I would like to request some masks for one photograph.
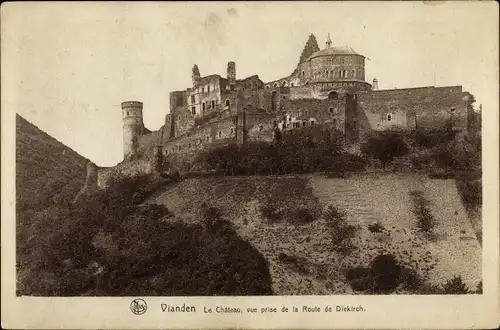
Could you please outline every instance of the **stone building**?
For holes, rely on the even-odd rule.
[[[275,129],[290,130],[318,124],[327,125],[344,133],[347,143],[356,143],[371,131],[392,130],[412,130],[418,127],[438,127],[451,118],[457,130],[469,127],[471,95],[459,86],[436,87],[432,86],[416,88],[383,90],[379,88],[378,81],[374,78],[373,85],[365,81],[365,57],[348,46],[333,47],[329,34],[323,49],[319,49],[315,36],[311,35],[292,74],[274,81],[264,82],[256,75],[238,79],[235,61],[227,63],[226,77],[215,74],[202,76],[197,65],[192,68],[192,86],[180,91],[170,92],[170,111],[165,117],[165,124],[157,131],[151,132],[145,128],[142,119],[142,102],[131,101],[122,103],[124,135],[124,160],[137,156],[148,156],[159,151],[176,161],[189,161],[201,151],[226,143],[257,140],[272,141]]]

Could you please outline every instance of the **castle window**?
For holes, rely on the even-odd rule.
[[[387,121],[389,121],[389,123],[392,119],[392,114],[388,113],[390,114],[387,114]]]
[[[234,132],[234,128],[231,128],[230,131],[232,135]]]
[[[336,126],[337,124],[337,120],[335,117],[333,120],[333,125]]]
[[[351,76],[354,77],[355,77],[355,70],[352,70],[351,72]]]
[[[218,133],[219,138],[223,137],[222,136],[222,132],[220,130]]]
[[[274,87],[278,87],[278,84],[276,83],[273,84]]]
[[[276,127],[277,125],[277,121],[275,120],[273,120],[273,127]]]
[[[128,118],[129,115],[129,111],[126,111],[126,115]]]
[[[453,106],[450,110],[451,113],[454,113],[455,112],[455,108]]]
[[[338,97],[338,93],[335,91],[331,91],[328,95],[328,99],[337,99]]]
[[[204,87],[202,87],[202,93],[204,93]]]
[[[207,86],[207,93],[210,93],[210,86]]]
[[[294,83],[292,81],[291,86],[292,87],[294,87]]]
[[[303,70],[302,72],[302,76],[304,79],[305,75],[305,72]]]
[[[205,111],[206,109],[206,105],[204,101],[202,104],[202,111]]]
[[[203,141],[201,140],[203,139],[199,139],[199,144],[202,144]]]
[[[310,123],[311,125],[312,127],[315,123],[314,119],[313,121],[312,119]]]
[[[307,117],[308,112],[306,109],[304,112],[305,117],[306,115]]]
[[[195,95],[191,95],[191,103],[194,104],[195,102]]]
[[[193,115],[197,114],[196,113],[196,107],[193,106],[191,109]],[[187,118],[187,113],[185,116],[186,120]]]
[[[331,106],[329,109],[330,114],[331,113],[333,113],[333,109]]]
[[[230,105],[230,101],[228,98],[225,103],[226,107],[229,107]]]
[[[167,115],[167,122],[170,122],[171,120],[170,114],[168,117]]]
[[[178,116],[178,121],[182,120],[181,119],[181,116],[179,114]]]
[[[189,142],[188,147],[191,148],[191,143],[190,144]]]
[[[269,89],[271,87],[268,85],[266,85],[266,88]]]
[[[212,100],[211,103],[211,108],[215,108],[215,100]]]
[[[261,123],[259,126],[259,131],[262,131],[263,130],[263,126]]]
[[[357,123],[355,119],[353,122],[353,129],[356,130],[357,128]]]
[[[286,96],[284,95],[281,97],[284,99],[286,99]]]
[[[207,143],[210,139],[210,136],[207,136],[206,139]]]
[[[302,121],[304,122],[302,123],[304,127],[307,125],[306,121]]]

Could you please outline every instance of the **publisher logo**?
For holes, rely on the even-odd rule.
[[[139,299],[135,299],[131,302],[130,307],[131,311],[136,315],[141,315],[145,313],[147,309],[147,305],[145,301],[143,299],[137,298]]]

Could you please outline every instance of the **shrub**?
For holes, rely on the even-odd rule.
[[[483,282],[481,281],[479,281],[476,288],[476,292],[474,293],[478,294],[482,294],[483,292]]]
[[[443,286],[444,293],[447,294],[466,294],[470,293],[469,289],[467,287],[460,276],[456,276],[446,282]]]
[[[423,196],[423,192],[415,190],[410,192],[413,202],[413,207],[412,211],[417,218],[417,227],[423,232],[428,233],[432,232],[436,222],[434,218],[428,205],[430,202]]]
[[[369,225],[368,226],[368,230],[373,233],[379,233],[383,232],[385,228],[383,226],[380,222],[375,222]]]
[[[358,291],[366,291],[371,289],[371,279],[370,272],[368,268],[360,267],[355,267],[357,268],[352,268],[348,270],[346,274],[346,278],[353,290]]]
[[[380,160],[384,169],[389,162],[390,162],[396,157],[406,155],[409,151],[409,149],[403,138],[399,134],[392,132],[383,132],[376,136],[370,138],[361,146],[361,150],[365,155],[369,155]]]
[[[373,287],[373,291],[376,293],[386,293],[394,291],[400,283],[401,268],[398,264],[393,254],[388,254],[386,255],[379,255],[373,259],[370,265],[370,272],[374,280]]]
[[[290,220],[291,220],[292,223],[300,225],[304,225],[310,223],[314,221],[314,217],[310,210],[306,207],[305,206],[301,206],[296,209],[293,214]]]
[[[351,240],[355,235],[356,227],[352,226],[347,223],[347,215],[345,211],[341,211],[336,207],[330,204],[326,209],[324,217],[327,223],[327,226],[329,230],[334,248],[336,250],[343,253],[348,253],[354,248],[352,244]]]
[[[262,208],[260,209],[261,213],[264,218],[268,219],[269,223],[274,223],[279,222],[282,218],[282,214],[278,209],[276,205],[269,201],[264,205],[260,207]]]

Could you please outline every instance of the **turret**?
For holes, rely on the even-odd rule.
[[[372,90],[378,90],[379,86],[378,88],[378,81],[375,77],[373,80],[372,86]]]
[[[192,72],[192,76],[193,88],[196,88],[198,85],[201,78],[200,72],[198,66],[195,64],[193,67]]]
[[[326,48],[329,49],[327,48],[331,48],[332,42],[331,38],[330,37],[330,33],[328,33],[326,44]]]
[[[122,111],[123,131],[123,138],[124,159],[127,159],[136,156],[138,151],[138,137],[142,134],[144,129],[143,118],[143,103],[136,101],[126,101],[121,104]]]
[[[227,63],[227,78],[230,85],[234,84],[236,81],[236,71],[235,62],[231,61]]]

